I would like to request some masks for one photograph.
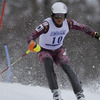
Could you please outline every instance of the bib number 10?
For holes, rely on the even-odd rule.
[[[53,37],[52,45],[53,44],[57,43],[60,44],[63,38],[62,36],[58,37]]]

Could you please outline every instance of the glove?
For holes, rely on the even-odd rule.
[[[100,35],[96,32],[95,31],[94,37],[100,41]]]
[[[30,51],[33,52],[38,52],[42,49],[41,48],[37,43],[32,40],[30,43],[29,48]]]

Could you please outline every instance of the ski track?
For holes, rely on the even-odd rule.
[[[52,94],[50,90],[49,89],[44,87],[34,86],[27,85],[27,86],[16,83],[0,83],[0,100],[53,100],[52,98]],[[98,92],[92,91],[91,93],[89,89],[85,87],[84,91],[85,97],[86,95],[86,100],[100,100],[100,89],[98,89]],[[63,99],[66,100],[76,100],[76,98],[72,90],[61,90],[62,96]]]

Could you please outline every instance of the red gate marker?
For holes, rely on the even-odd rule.
[[[0,32],[1,30],[1,29],[3,18],[5,8],[6,2],[7,1],[4,1],[3,6],[1,17],[0,22]]]

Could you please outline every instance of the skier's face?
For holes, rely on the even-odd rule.
[[[58,18],[59,19],[54,18],[54,22],[55,22],[57,26],[62,26],[64,19]]]
[[[62,26],[63,22],[65,19],[65,15],[63,14],[55,14],[53,18],[54,18],[54,21],[57,26]]]

